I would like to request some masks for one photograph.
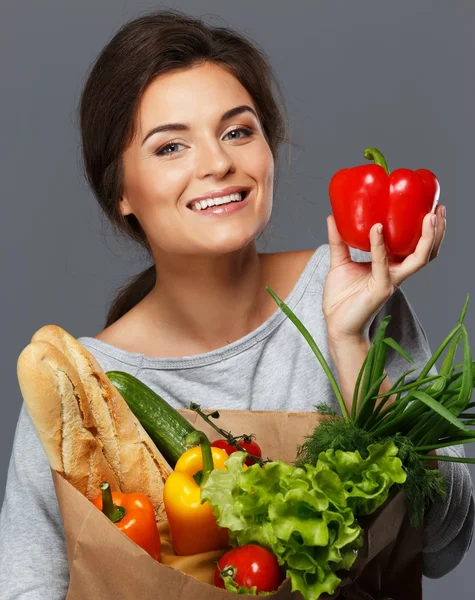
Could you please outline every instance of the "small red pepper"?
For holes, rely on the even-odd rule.
[[[345,243],[351,247],[365,251],[370,251],[369,231],[375,223],[382,223],[385,245],[390,256],[404,258],[414,251],[422,233],[422,223],[425,215],[430,212],[434,212],[439,199],[440,189],[439,183],[434,173],[426,169],[411,170],[403,168],[390,172],[383,154],[375,148],[367,148],[364,153],[365,159],[374,160],[374,164],[364,165],[343,169],[335,173],[330,181],[329,194],[333,213],[338,231]]]
[[[148,497],[139,493],[131,493],[111,492],[109,483],[102,483],[100,487],[102,492],[92,503],[100,510],[127,536],[152,556],[155,560],[160,561],[161,542],[156,523],[154,507]]]

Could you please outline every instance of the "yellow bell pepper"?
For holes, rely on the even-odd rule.
[[[201,488],[192,476],[202,470],[202,484],[204,484],[213,468],[225,470],[224,462],[230,457],[225,451],[219,448],[211,447],[204,433],[200,432],[192,432],[186,439],[186,443],[201,443],[201,446],[195,446],[184,452],[178,460],[173,471],[168,477],[165,483],[163,496],[173,548],[178,555],[190,555],[215,550],[228,548],[228,530],[218,526],[212,509],[208,502],[201,503]]]

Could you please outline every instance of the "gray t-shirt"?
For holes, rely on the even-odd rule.
[[[207,408],[300,411],[311,411],[317,402],[328,402],[339,412],[339,406],[321,366],[297,329],[276,306],[276,312],[256,330],[223,348],[195,356],[179,358],[150,358],[138,353],[130,353],[90,337],[82,337],[78,340],[94,355],[104,370],[121,370],[136,376],[177,408],[187,407],[192,400]],[[21,410],[14,441],[3,507],[0,516],[0,599],[5,600],[64,600],[68,587],[68,569],[63,528],[48,463],[24,405]],[[427,511],[424,529],[423,571],[427,577],[441,577],[459,564],[470,546],[474,525],[474,497],[470,473],[464,464],[441,463],[440,467],[448,482],[447,501],[437,500]],[[316,250],[295,285],[286,302],[308,328],[336,375],[326,340],[326,329],[321,305],[323,285],[329,268],[329,247],[325,244]],[[410,377],[415,377],[430,356],[429,344],[419,322],[403,292],[399,288],[377,315],[370,328],[371,338],[385,314],[393,315],[386,334],[396,339],[414,359],[418,368]],[[392,349],[388,354],[387,372],[393,382],[409,365]],[[464,456],[463,446],[444,449],[443,454]],[[368,254],[353,251],[355,260],[368,260]]]

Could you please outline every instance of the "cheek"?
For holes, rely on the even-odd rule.
[[[274,180],[274,159],[271,150],[266,143],[266,152],[262,152],[261,157],[257,165],[262,183],[265,196],[266,204],[269,214],[272,207]]]
[[[166,209],[175,204],[186,188],[187,178],[183,168],[173,168],[173,164],[166,168],[157,164],[153,157],[148,160],[129,168],[124,172],[124,189],[125,195],[135,215],[140,220],[150,218],[153,214]]]
[[[274,158],[268,144],[263,140],[259,147],[250,153],[247,172],[256,181],[258,188],[258,201],[255,205],[254,211],[254,215],[257,220],[257,228],[256,235],[259,235],[267,225],[270,220],[273,206],[274,184]]]
[[[271,190],[271,193],[273,191],[274,179],[274,160],[272,155],[270,152],[270,158],[268,162],[266,172],[265,170],[266,180],[266,187]]]
[[[267,197],[272,197],[274,176],[274,159],[271,151],[266,141],[262,139],[260,144],[253,144],[252,151],[245,154],[245,170],[258,184],[262,192]]]
[[[254,145],[253,151],[250,155],[249,158],[254,167],[259,173],[261,178],[266,179],[269,175],[271,173],[270,177],[272,180],[274,168],[274,161],[272,153],[266,141],[262,138],[260,143]]]

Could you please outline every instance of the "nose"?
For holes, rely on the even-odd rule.
[[[220,178],[224,176],[229,172],[234,171],[234,163],[229,153],[220,144],[218,140],[211,140],[200,145],[197,155],[197,177],[204,178],[211,175]]]

